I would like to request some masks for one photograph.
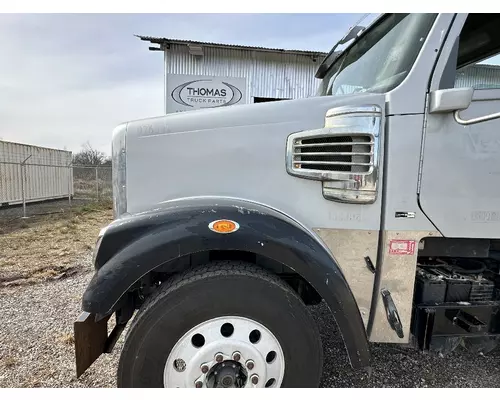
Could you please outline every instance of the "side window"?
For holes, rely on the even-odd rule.
[[[472,87],[475,89],[500,89],[500,14],[469,14],[461,33],[459,40],[457,63],[454,88],[467,87]]]

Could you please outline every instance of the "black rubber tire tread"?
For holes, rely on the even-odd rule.
[[[183,272],[174,276],[162,284],[158,290],[145,300],[131,324],[126,336],[118,366],[117,383],[118,387],[145,387],[142,383],[137,385],[132,382],[127,370],[130,366],[130,357],[126,356],[132,350],[138,338],[133,336],[138,327],[142,325],[150,314],[165,298],[186,286],[210,279],[221,277],[245,277],[271,285],[286,297],[291,308],[292,305],[291,298],[306,316],[308,323],[297,326],[297,330],[307,330],[309,335],[314,338],[316,343],[311,343],[317,354],[309,354],[310,358],[303,362],[310,365],[312,372],[316,367],[317,371],[304,380],[298,379],[286,379],[287,371],[282,387],[317,387],[321,378],[323,363],[323,350],[319,330],[307,307],[302,300],[288,284],[272,273],[251,263],[240,261],[215,261]],[[157,387],[157,382],[153,385],[147,384],[146,387]],[[289,386],[285,385],[285,381],[289,381]]]

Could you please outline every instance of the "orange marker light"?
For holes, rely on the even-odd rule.
[[[237,222],[229,220],[218,220],[214,221],[209,224],[209,228],[213,231],[217,233],[226,234],[235,232],[239,229],[239,225]]]

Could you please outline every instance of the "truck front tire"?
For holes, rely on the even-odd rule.
[[[164,283],[156,293],[146,300],[133,322],[127,335],[118,368],[118,387],[318,387],[322,372],[323,356],[321,339],[316,324],[303,302],[290,287],[276,276],[251,264],[234,261],[218,261],[187,272]]]

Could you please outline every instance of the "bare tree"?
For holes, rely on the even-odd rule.
[[[82,147],[81,151],[73,155],[73,164],[78,165],[87,165],[96,166],[106,164],[108,163],[108,159],[105,153],[93,148],[89,142],[86,142]]]

